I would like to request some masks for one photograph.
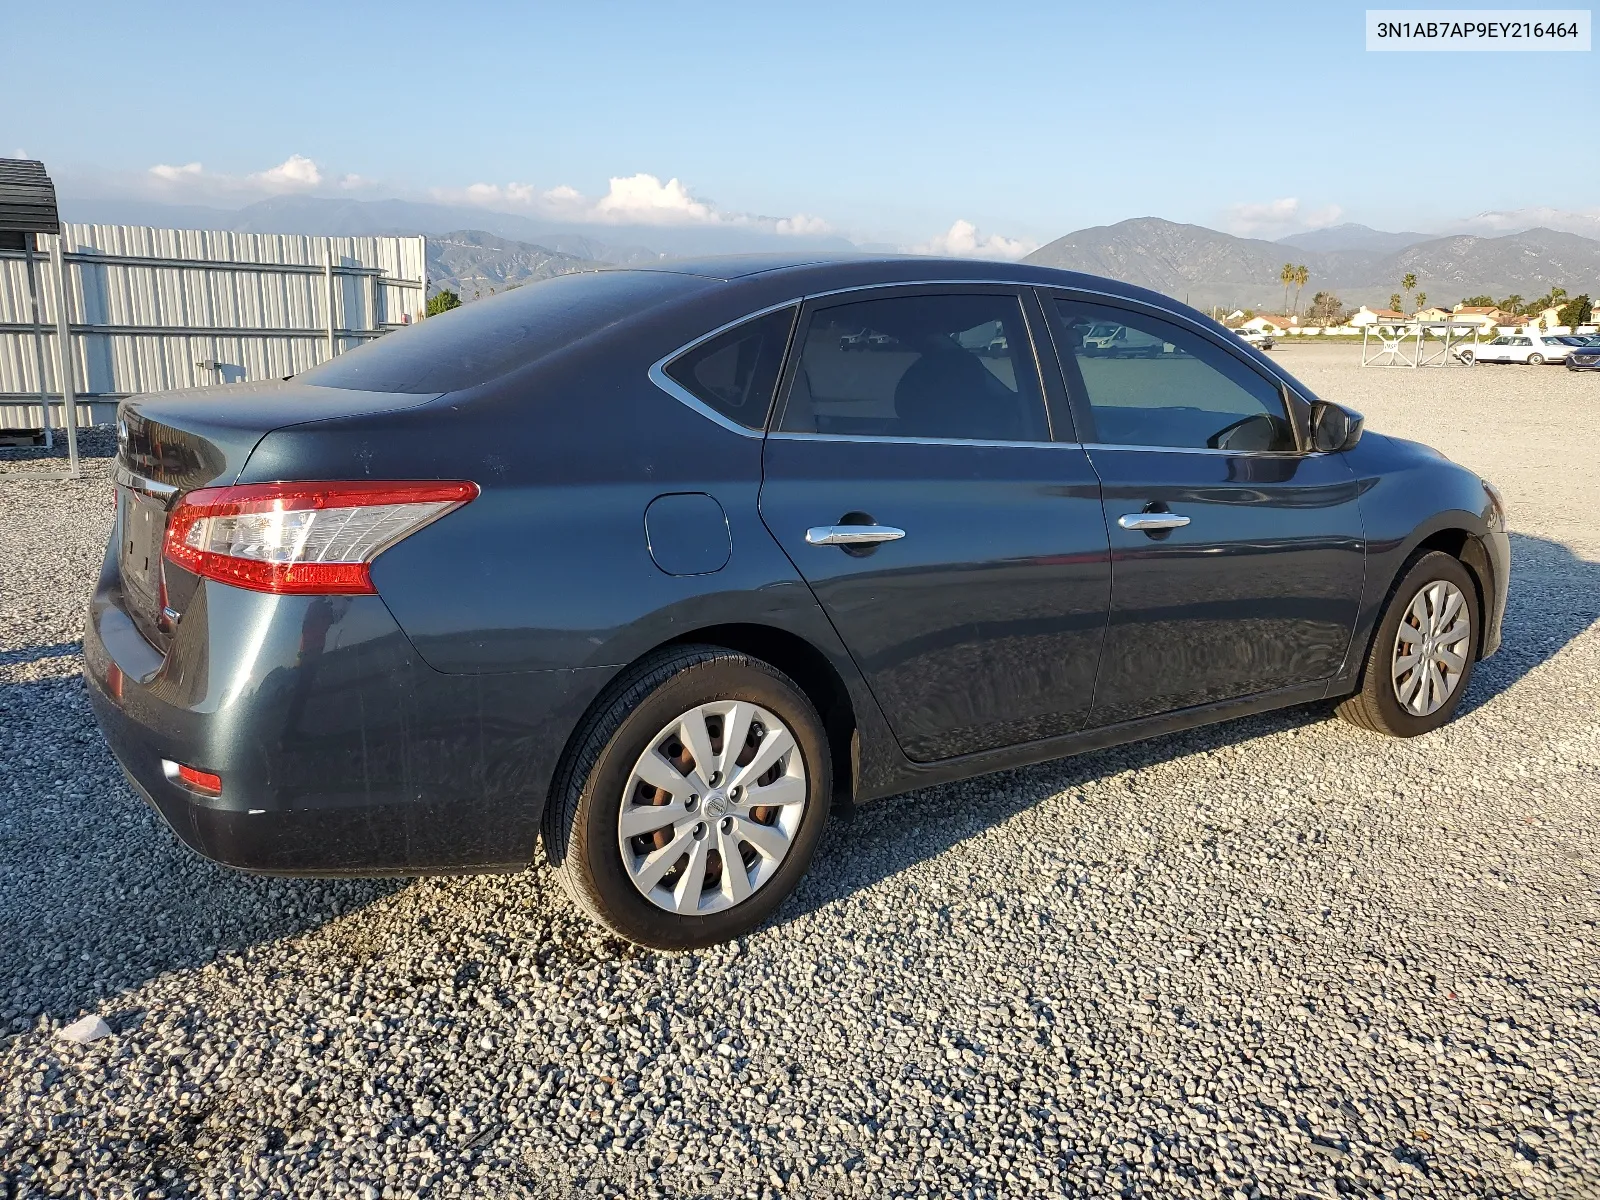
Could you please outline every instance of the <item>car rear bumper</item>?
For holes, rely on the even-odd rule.
[[[206,581],[181,618],[165,656],[143,639],[123,609],[114,568],[109,568],[94,598],[84,640],[84,672],[94,713],[127,775],[185,844],[208,858],[241,869],[272,874],[406,874],[509,869],[530,863],[549,783],[568,734],[611,673],[611,668],[461,676],[439,673],[422,663],[379,597],[269,596]],[[185,764],[221,777],[220,796],[201,795],[170,776],[175,768],[163,764]]]

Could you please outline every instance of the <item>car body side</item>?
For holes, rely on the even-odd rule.
[[[374,596],[275,596],[201,580],[164,656],[141,637],[120,605],[117,560],[110,550],[91,608],[84,658],[92,703],[130,777],[193,849],[226,863],[276,873],[408,873],[517,868],[533,859],[542,811],[575,729],[623,669],[664,644],[710,642],[749,652],[787,671],[815,701],[829,731],[839,791],[856,802],[1250,712],[1345,694],[1355,689],[1371,632],[1403,564],[1422,548],[1448,548],[1475,572],[1484,606],[1483,655],[1497,647],[1509,568],[1504,534],[1477,478],[1424,447],[1370,433],[1344,455],[1360,491],[1367,550],[1361,605],[1343,666],[1328,680],[929,764],[903,754],[858,667],[808,586],[759,516],[763,435],[718,424],[650,381],[651,365],[714,328],[814,293],[935,278],[1083,288],[1181,312],[1156,294],[1051,270],[906,261],[805,266],[720,280],[475,388],[319,416],[314,402],[259,437],[230,441],[214,482],[266,482],[281,479],[472,478],[483,490],[476,500],[388,550],[373,564]],[[644,513],[661,496],[708,497],[724,513],[731,553],[719,570],[670,574],[654,558]],[[162,760],[192,763],[229,781],[223,798],[198,798],[169,779]],[[141,418],[227,407],[229,393],[132,401]],[[1276,365],[1215,325],[1213,336],[1311,398]]]

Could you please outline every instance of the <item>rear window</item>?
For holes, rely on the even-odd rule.
[[[644,310],[708,286],[706,279],[672,273],[621,270],[583,273],[546,280],[427,319],[321,364],[298,378],[318,386],[368,391],[432,394],[463,390],[499,377]]]

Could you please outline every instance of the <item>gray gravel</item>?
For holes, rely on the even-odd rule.
[[[640,952],[604,937],[574,916],[543,868],[512,877],[336,883],[247,879],[185,853],[122,783],[84,705],[75,643],[110,517],[103,457],[83,484],[0,480],[0,1196],[1040,1195],[1105,1196],[1591,1196],[1600,1194],[1600,835],[1600,450],[1600,379],[1549,368],[1361,372],[1346,350],[1295,346],[1278,353],[1317,390],[1365,410],[1373,427],[1424,438],[1497,480],[1508,494],[1517,563],[1505,651],[1478,672],[1462,719],[1415,742],[1384,741],[1305,708],[920,793],[864,809],[831,829],[811,878],[773,924],[734,946],[679,956]],[[94,1013],[113,1033],[77,1046],[58,1030]]]

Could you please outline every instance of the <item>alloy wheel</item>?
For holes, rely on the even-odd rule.
[[[627,875],[641,894],[659,908],[683,916],[707,915],[739,905],[772,878],[788,854],[804,814],[809,789],[804,762],[792,732],[771,711],[746,701],[724,700],[699,705],[676,718],[656,734],[629,774],[618,820],[618,840]]]
[[[1471,629],[1466,598],[1460,589],[1449,580],[1436,580],[1425,585],[1414,597],[1398,627],[1392,657],[1392,679],[1396,698],[1404,710],[1413,716],[1426,717],[1438,711],[1455,692],[1467,667]]]

